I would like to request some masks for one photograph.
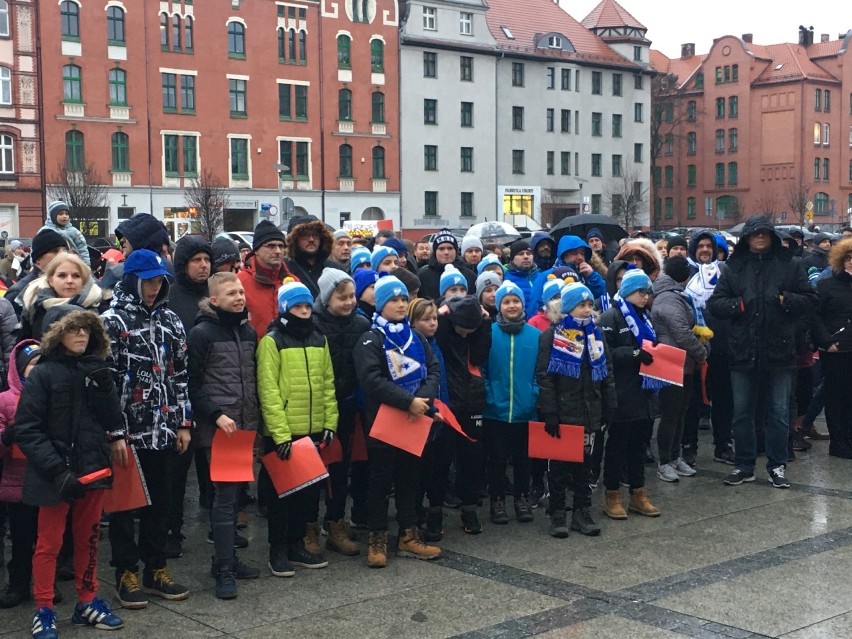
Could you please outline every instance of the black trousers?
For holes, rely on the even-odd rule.
[[[850,379],[852,379],[852,352],[829,353],[824,351],[820,353],[824,388],[826,424],[831,438],[830,445],[830,451],[849,453],[852,449],[852,414],[849,410]]]
[[[628,481],[632,490],[644,487],[644,461],[646,424],[647,420],[636,421],[615,421],[608,426],[604,457],[604,484],[607,490],[618,490],[624,469],[626,469]]]
[[[168,532],[168,513],[171,502],[171,477],[169,469],[178,453],[173,450],[149,450],[136,448],[135,452],[139,460],[149,493],[151,505],[138,510],[140,517],[138,539],[134,519],[134,511],[117,512],[110,515],[109,537],[112,553],[111,565],[115,567],[118,578],[124,570],[137,571],[140,559],[148,569],[155,570],[166,566],[165,546]]]
[[[317,514],[319,501],[321,482],[317,482],[281,498],[276,494],[267,473],[267,480],[270,484],[270,490],[264,492],[267,498],[267,513],[268,541],[271,547],[282,549],[302,543],[306,530],[306,524],[310,521],[317,521]],[[271,437],[263,437],[264,453],[274,451],[276,447]]]
[[[388,530],[388,495],[393,487],[397,519],[400,532],[417,525],[417,515],[415,503],[421,460],[415,455],[370,438],[368,445],[370,468],[367,502],[367,524],[370,532],[384,532]]]
[[[463,430],[477,441],[471,441],[454,432],[448,434],[456,440],[456,467],[455,484],[456,494],[461,501],[463,507],[472,507],[477,505],[481,493],[484,487],[485,475],[485,462],[482,419],[481,415],[469,416],[457,411],[456,416]]]
[[[514,497],[517,498],[528,493],[530,480],[530,461],[528,455],[528,422],[511,423],[485,419],[484,424],[484,436],[489,494],[492,500],[505,497],[505,475],[508,462],[512,461]]]
[[[672,385],[667,386],[661,390],[659,395],[661,416],[658,426],[657,437],[659,461],[659,465],[668,464],[679,457],[683,432],[684,418],[689,405],[692,385],[692,375],[684,375],[683,387]]]
[[[592,466],[591,456],[595,441],[600,434],[587,433],[584,450],[584,459],[582,463],[577,463],[548,460],[548,467],[549,505],[548,514],[562,510],[566,510],[566,489],[571,488],[573,492],[573,503],[572,507],[574,510],[591,506],[591,489],[589,483],[590,470]]]
[[[419,511],[422,507],[424,495],[428,500],[429,506],[433,508],[442,507],[446,492],[449,473],[456,451],[457,436],[444,426],[442,432],[434,439],[428,442],[421,458],[421,468],[416,499],[416,506]]]
[[[703,397],[704,396],[700,371],[700,365],[696,365],[694,373],[692,377],[692,385],[690,391],[690,400],[684,418],[684,426],[681,441],[683,453],[691,452],[696,455],[698,446],[698,435],[700,419],[705,409]]]
[[[29,593],[32,577],[32,560],[37,537],[38,521],[38,507],[32,506],[19,502],[6,502],[5,506],[9,524],[9,531],[11,539],[11,556],[7,564],[9,586],[18,591]]]
[[[172,456],[168,467],[169,481],[169,501],[167,515],[167,529],[175,533],[181,532],[183,526],[184,502],[188,473],[197,451],[193,441],[191,440],[188,449],[182,454]],[[209,483],[209,477],[204,484]]]
[[[355,412],[344,410],[343,403],[339,402],[340,412],[338,422],[337,435],[342,447],[342,461],[328,467],[329,477],[326,483],[326,490],[325,503],[326,511],[324,517],[324,521],[338,521],[345,516],[345,508],[347,496],[347,488],[352,448],[352,443],[355,425]]]
[[[720,354],[715,356],[711,354],[708,365],[707,380],[708,389],[711,402],[711,418],[714,447],[714,453],[718,455],[731,448],[733,440],[732,430],[733,416],[733,393],[731,383],[731,373],[726,354]]]

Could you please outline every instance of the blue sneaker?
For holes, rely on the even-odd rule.
[[[73,615],[71,619],[71,623],[78,626],[89,625],[93,626],[98,629],[107,630],[116,630],[123,627],[123,621],[111,611],[108,605],[102,599],[95,597],[90,603],[78,603],[75,607]]]
[[[46,607],[41,607],[36,612],[33,618],[32,631],[32,635],[34,639],[58,639],[58,634],[56,628],[56,614],[52,608]]]

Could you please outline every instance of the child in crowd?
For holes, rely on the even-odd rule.
[[[584,461],[580,464],[550,460],[548,469],[550,528],[551,537],[562,538],[568,537],[565,491],[570,478],[573,489],[573,510],[570,528],[591,536],[598,535],[601,531],[590,515],[591,489],[588,483],[591,451],[594,439],[610,419],[617,406],[611,362],[602,335],[595,325],[593,315],[594,295],[584,284],[573,283],[563,287],[561,295],[561,310],[565,315],[561,322],[543,332],[540,338],[536,372],[539,389],[539,410],[548,434],[555,438],[560,437],[560,424],[582,425],[586,432]]]
[[[385,276],[375,284],[376,315],[371,330],[363,334],[355,347],[354,356],[357,378],[365,395],[367,422],[371,429],[381,403],[408,412],[411,418],[436,414],[430,403],[439,394],[440,374],[439,364],[425,338],[411,328],[407,315],[409,300],[406,288],[397,277]],[[368,566],[378,568],[387,566],[388,495],[393,487],[399,529],[398,556],[431,559],[439,558],[442,550],[424,543],[417,523],[416,496],[421,460],[414,455],[369,437],[370,473],[368,495],[368,517],[369,535]],[[404,421],[399,427],[406,428]]]
[[[22,391],[12,435],[28,460],[23,495],[23,502],[39,508],[36,546],[32,561],[33,591],[37,611],[33,619],[32,634],[35,639],[54,639],[58,636],[53,606],[56,563],[69,510],[74,540],[74,570],[78,602],[71,620],[73,625],[90,625],[100,629],[113,630],[123,627],[123,622],[98,595],[97,570],[98,540],[97,532],[103,507],[104,490],[112,483],[108,476],[88,482],[81,481],[85,476],[110,470],[110,454],[118,461],[123,459],[127,449],[123,439],[115,440],[110,451],[108,433],[121,419],[121,407],[112,376],[104,360],[109,351],[109,340],[97,315],[70,305],[59,305],[47,310],[41,360],[32,371]]]
[[[286,277],[278,292],[279,317],[269,328],[269,332],[260,341],[257,351],[257,383],[264,424],[264,452],[275,451],[281,460],[289,459],[293,440],[309,436],[315,444],[331,445],[336,433],[338,420],[332,360],[326,339],[315,327],[311,316],[313,299],[308,287]],[[327,567],[328,563],[320,554],[318,531],[306,541],[307,524],[317,522],[320,484],[315,483],[283,498],[272,495],[268,507],[269,568],[273,575],[279,577],[294,577],[293,565],[314,569]]]
[[[443,300],[447,300],[454,297],[462,297],[468,294],[466,277],[454,266],[448,263],[441,275],[439,282],[439,288],[440,298],[438,302],[439,307]]]
[[[195,446],[204,452],[209,466],[213,438],[217,428],[229,435],[238,430],[256,431],[259,420],[255,358],[256,333],[249,323],[243,286],[234,272],[220,272],[212,275],[207,281],[209,298],[200,303],[201,314],[188,336],[189,393],[195,424]],[[222,599],[234,599],[237,595],[236,579],[257,578],[260,571],[239,561],[234,550],[235,527],[239,506],[240,483],[226,482],[211,482],[214,495],[210,513],[214,553],[211,572],[216,580],[216,596]]]
[[[495,296],[498,289],[502,282],[499,276],[492,272],[486,271],[477,277],[476,284],[476,294],[479,301],[482,306],[488,313],[491,320],[494,321],[498,313]]]
[[[350,257],[350,272],[354,275],[355,272],[360,269],[371,269],[371,252],[365,247],[361,246],[357,246],[352,249]]]
[[[390,273],[399,267],[399,256],[397,251],[390,247],[383,245],[377,245],[374,249],[371,255],[371,268],[379,274],[386,273]]]
[[[499,276],[502,283],[504,276],[504,270],[499,257],[492,253],[491,254],[485,255],[476,267],[478,276],[487,271],[491,272]]]
[[[538,394],[535,371],[540,331],[524,321],[524,298],[522,290],[513,282],[505,281],[496,292],[496,302],[499,312],[491,328],[491,347],[483,370],[486,397],[484,416],[484,434],[486,451],[491,521],[496,524],[507,524],[509,520],[505,504],[505,476],[507,463],[511,458],[513,473],[513,502],[516,519],[523,524],[534,520],[528,497],[530,482],[530,467],[528,453],[528,422],[535,419]]]
[[[376,311],[375,304],[375,294],[374,287],[378,279],[378,274],[370,268],[354,270],[352,275],[355,285],[355,293],[357,301],[357,313],[372,323],[374,315]]]
[[[547,278],[542,290],[542,295],[543,305],[533,317],[528,319],[528,323],[542,332],[546,330],[555,323],[558,323],[562,318],[560,296],[562,287],[566,284],[565,280],[552,273]],[[574,282],[573,278],[569,278],[570,282]]]

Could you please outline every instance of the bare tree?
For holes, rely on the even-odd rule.
[[[771,218],[774,220],[777,216],[781,207],[779,205],[779,197],[777,192],[773,190],[765,191],[755,200],[754,212]]]
[[[811,198],[811,186],[801,175],[789,181],[783,193],[785,202],[794,218],[799,226],[804,228],[806,215],[807,211],[806,207]]]
[[[97,170],[85,161],[79,170],[71,170],[63,160],[59,165],[55,174],[51,178],[47,190],[49,199],[62,201],[69,205],[73,222],[86,237],[97,237],[104,234],[99,227],[108,218],[109,200],[106,186]]]
[[[642,180],[643,172],[631,163],[627,163],[622,169],[620,176],[611,178],[604,186],[604,197],[610,205],[610,215],[627,230],[634,228],[646,202],[649,189]]]
[[[222,231],[224,223],[224,213],[229,204],[229,200],[225,186],[216,178],[210,169],[205,169],[200,176],[194,179],[185,189],[184,196],[187,205],[195,210],[194,221],[199,231],[208,241],[212,242],[217,234]]]

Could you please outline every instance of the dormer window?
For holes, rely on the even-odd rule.
[[[548,36],[548,47],[551,48],[562,49],[562,38],[559,36]]]

